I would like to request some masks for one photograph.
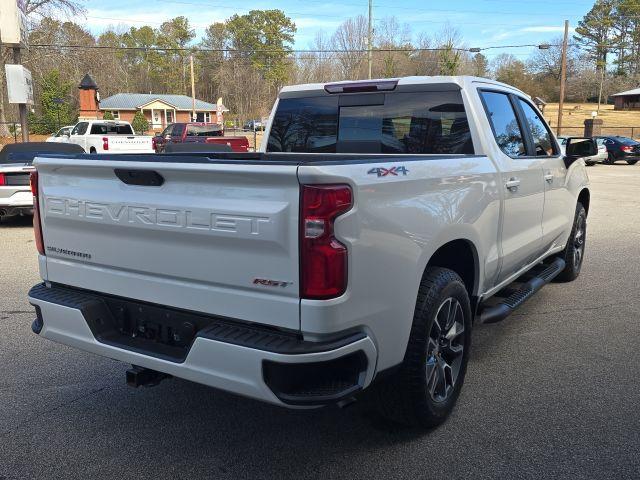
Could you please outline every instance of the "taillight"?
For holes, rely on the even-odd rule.
[[[6,184],[6,175],[4,173],[0,173],[0,186],[5,186]]]
[[[334,237],[334,222],[337,216],[349,210],[352,205],[352,189],[347,185],[339,185],[302,185],[300,220],[300,294],[302,298],[311,299],[326,299],[339,296],[345,292],[347,284],[347,248]]]
[[[108,151],[109,149],[109,145],[108,141],[109,141],[108,137],[104,137],[102,138],[103,144],[103,149],[104,151]]]
[[[634,149],[630,146],[622,146],[621,149],[622,151],[627,152],[632,152],[633,150]]]
[[[157,147],[157,140],[156,136],[153,136],[151,142],[152,140],[152,149],[155,151]]]
[[[40,219],[38,188],[38,172],[33,170],[30,174],[30,185],[33,196],[33,224],[35,237],[35,241],[38,252],[42,255],[46,255],[45,254],[42,231]]]

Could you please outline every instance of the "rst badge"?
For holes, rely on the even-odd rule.
[[[383,177],[391,175],[392,176],[397,176],[401,175],[406,176],[409,171],[405,166],[396,166],[388,168],[380,167],[375,167],[370,169],[367,173],[371,175],[375,175],[378,177]]]

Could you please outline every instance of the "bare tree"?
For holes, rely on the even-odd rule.
[[[34,14],[38,14],[42,16],[54,14],[62,14],[69,17],[83,13],[84,9],[81,2],[73,0],[25,0],[25,7],[27,16]]]
[[[364,61],[366,57],[365,51],[367,47],[367,19],[361,15],[357,17],[348,19],[339,26],[332,38],[333,49],[340,51],[336,55],[340,69],[340,76],[344,79],[355,79],[362,78]]]

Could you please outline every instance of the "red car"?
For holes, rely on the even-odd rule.
[[[227,145],[235,152],[247,152],[249,149],[249,142],[246,136],[224,136],[224,132],[221,125],[213,123],[191,122],[187,123],[175,123],[171,124],[161,133],[153,137],[153,145],[156,153],[162,153],[168,143],[205,143]]]

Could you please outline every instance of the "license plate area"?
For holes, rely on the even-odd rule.
[[[104,298],[97,301],[93,308],[84,313],[89,326],[97,340],[103,343],[176,362],[183,362],[198,332],[206,328],[214,322],[213,318],[173,309],[115,298]]]

